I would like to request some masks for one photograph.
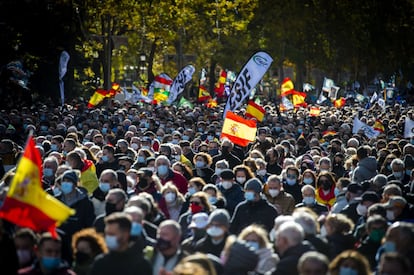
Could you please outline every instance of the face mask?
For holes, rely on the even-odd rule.
[[[198,191],[193,187],[189,187],[188,190],[189,195],[192,195]]]
[[[247,241],[246,243],[255,250],[255,251],[259,249],[260,247],[259,243],[255,241]]]
[[[405,170],[405,174],[409,176],[411,176],[411,170]]]
[[[392,173],[394,177],[398,179],[402,177],[403,173],[402,175],[402,172],[394,172]]]
[[[395,219],[395,216],[394,211],[390,210],[387,210],[386,212],[386,216],[387,220],[392,221],[396,220]]]
[[[218,149],[212,149],[207,152],[212,156],[214,156],[218,154]]]
[[[386,241],[382,246],[382,247],[385,253],[386,252],[396,252],[396,246],[394,242]]]
[[[86,264],[91,258],[89,254],[79,251],[78,252],[77,251],[75,255],[76,263],[77,263],[81,265]]]
[[[217,203],[217,198],[212,196],[211,195],[208,199],[211,205],[212,203],[213,205]]]
[[[105,206],[105,210],[106,216],[108,216],[113,213],[116,212],[117,212],[116,205],[116,204],[108,202],[106,202]]]
[[[141,156],[138,156],[137,160],[139,164],[140,163],[142,164],[145,163],[146,161],[145,157]]]
[[[192,214],[200,213],[203,209],[201,205],[198,205],[194,203],[191,203],[190,205],[190,209]]]
[[[268,191],[270,196],[273,198],[279,195],[280,191],[277,189],[269,189]]]
[[[109,129],[106,128],[102,128],[102,132],[101,130],[102,134],[106,135],[104,134],[107,134],[107,130]]]
[[[55,152],[56,151],[58,150],[58,146],[55,144],[51,144],[50,149],[50,150]]]
[[[104,162],[108,162],[109,161],[109,157],[105,155],[101,157],[102,161]]]
[[[224,170],[220,168],[215,168],[215,174],[219,176],[220,176],[220,173]]]
[[[15,252],[17,252],[17,254],[19,262],[20,265],[23,266],[27,264],[31,261],[32,255],[31,251],[26,249],[19,249]]]
[[[64,194],[68,194],[72,192],[73,188],[73,183],[71,182],[62,182],[61,185],[61,189],[63,193]]]
[[[306,205],[310,205],[314,204],[315,200],[315,198],[310,196],[305,196],[307,197],[303,197],[303,203]]]
[[[207,231],[206,231],[209,236],[214,237],[219,237],[223,235],[224,234],[224,230],[221,228],[216,226],[212,226],[208,228]]]
[[[358,275],[358,272],[355,270],[351,268],[347,267],[340,267],[339,274],[340,275]]]
[[[139,145],[135,143],[132,143],[131,146],[132,149],[137,150],[139,147]]]
[[[246,178],[244,177],[236,177],[236,181],[240,184],[243,184],[246,180]]]
[[[157,167],[157,170],[158,174],[162,175],[166,175],[168,172],[168,166],[166,165],[161,165]]]
[[[286,182],[289,186],[292,186],[296,184],[296,179],[292,179],[288,178],[287,177]]]
[[[340,192],[339,188],[336,188],[335,186],[334,192],[335,196],[339,196],[338,195]]]
[[[313,182],[313,178],[312,178],[306,177],[308,178],[304,178],[303,181],[304,184],[312,184]]]
[[[55,175],[54,174],[54,173],[52,169],[50,168],[44,168],[43,170],[43,174],[44,176],[49,178]]]
[[[265,169],[261,169],[263,170],[259,170],[257,171],[257,175],[262,176],[262,177],[266,175],[267,174],[267,170]]]
[[[203,161],[196,161],[195,166],[196,164],[196,168],[201,168],[205,167],[205,162]]]
[[[178,144],[179,142],[179,140],[177,139],[173,139],[172,142],[174,144]]]
[[[105,238],[105,242],[109,250],[114,251],[112,250],[117,250],[119,248],[119,244],[118,241],[117,236],[106,235]]]
[[[131,233],[130,231],[131,236],[137,236],[141,235],[142,231],[142,225],[136,222],[132,222]]]
[[[245,192],[244,196],[247,202],[248,201],[253,201],[255,197],[255,194],[252,192]]]
[[[182,138],[184,141],[188,141],[189,140],[189,136],[185,135],[183,135]]]
[[[167,203],[171,203],[175,201],[176,199],[176,194],[171,192],[170,192],[165,195],[165,199]]]
[[[141,146],[141,150],[142,149],[150,150],[150,147],[148,146]]]
[[[230,189],[232,187],[233,183],[229,181],[223,181],[222,183],[222,187],[227,190],[228,189]]]
[[[369,235],[369,238],[373,241],[377,243],[380,243],[385,234],[385,230],[381,229],[373,229]]]
[[[55,197],[57,197],[61,195],[62,193],[61,189],[59,187],[55,186],[53,189],[53,193]]]
[[[362,216],[366,216],[367,212],[367,208],[366,206],[359,203],[357,206],[356,210],[358,215]]]
[[[102,182],[100,182],[99,185],[100,190],[104,193],[107,193],[110,189],[110,183]]]
[[[171,242],[163,239],[162,238],[158,238],[157,240],[156,247],[159,251],[164,251],[172,247]]]
[[[60,264],[60,258],[50,257],[42,257],[41,260],[41,264],[45,269],[49,270],[53,270],[57,268]]]

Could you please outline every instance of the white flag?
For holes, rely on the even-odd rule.
[[[323,93],[322,91],[318,99],[317,100],[317,104],[320,104],[327,100],[327,97],[324,96]]]
[[[352,133],[355,134],[359,132],[361,130],[363,130],[366,137],[367,136],[369,138],[375,138],[381,133],[372,127],[371,127],[364,123],[356,117],[355,116],[353,123],[353,128]]]
[[[61,101],[62,107],[64,104],[64,85],[63,78],[65,75],[67,71],[67,65],[70,58],[68,52],[64,51],[63,50],[60,57],[59,66],[59,84]]]
[[[333,80],[325,77],[324,79],[323,88],[322,86],[322,91],[324,91],[328,93],[332,92],[331,91],[331,88],[335,85]]]
[[[141,100],[142,100],[147,103],[151,103],[152,100],[148,97],[141,94],[143,93],[137,87],[132,84],[132,97],[131,99],[133,103],[135,103]]]
[[[246,64],[238,75],[236,80],[232,87],[232,89],[229,96],[223,113],[223,117],[227,117],[226,116],[227,111],[233,111],[240,107],[244,101],[250,94],[252,90],[262,78],[270,66],[273,61],[271,56],[264,52],[257,52],[252,56]]]
[[[184,90],[185,86],[192,78],[193,73],[195,72],[195,68],[191,65],[188,65],[183,68],[175,78],[171,86],[170,91],[169,97],[167,100],[167,104],[172,104],[177,98]]]
[[[405,121],[404,134],[404,138],[410,138],[414,136],[414,120],[412,120],[408,117],[406,117]]]
[[[375,91],[370,100],[370,102],[371,104],[377,101],[378,97],[377,91],[376,93]]]

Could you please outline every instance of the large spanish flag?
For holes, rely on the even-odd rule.
[[[76,212],[65,205],[43,190],[41,182],[41,161],[40,152],[35,147],[35,143],[32,137],[29,137],[24,153],[20,160],[5,201],[0,211],[0,218],[3,218],[21,227],[27,227],[39,232],[49,231],[52,235],[56,236],[56,227],[63,223],[67,218]]]
[[[255,103],[254,101],[250,100],[249,101],[246,110],[246,117],[252,118],[256,118],[259,122],[263,121],[265,113],[266,113],[265,109],[261,106]]]
[[[226,137],[230,140],[235,144],[245,147],[251,142],[255,140],[257,128],[255,120],[248,120],[241,117],[237,115],[230,111],[228,111],[225,118],[221,134],[221,138]]]
[[[283,81],[281,85],[281,95],[282,97],[288,95],[292,93],[294,89],[294,85],[291,79],[287,77],[283,80]]]
[[[307,107],[307,102],[306,104],[305,99],[307,95],[306,93],[297,91],[293,91],[292,94],[292,102],[295,108],[296,107]]]
[[[90,108],[92,108],[96,106],[100,103],[107,97],[109,97],[109,91],[103,90],[104,89],[99,89],[97,90],[96,90],[89,100],[87,107]]]

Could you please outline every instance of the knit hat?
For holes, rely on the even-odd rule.
[[[210,213],[208,221],[209,224],[213,223],[217,223],[228,227],[230,224],[230,216],[226,209],[217,209]]]
[[[245,184],[245,190],[251,190],[255,192],[256,193],[261,193],[262,189],[262,186],[260,181],[256,178],[250,178]]]
[[[231,245],[226,263],[224,265],[226,270],[234,274],[245,274],[249,271],[253,271],[256,267],[259,259],[258,256],[253,249],[246,242],[241,240],[237,240]]]
[[[220,177],[223,179],[227,180],[234,179],[235,176],[232,170],[230,169],[225,169],[220,173]]]
[[[72,183],[77,184],[79,179],[77,174],[75,170],[68,170],[64,172],[62,176],[62,180],[65,179],[67,179],[71,181]]]

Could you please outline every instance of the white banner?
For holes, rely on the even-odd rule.
[[[251,91],[258,83],[269,68],[273,60],[271,56],[264,52],[257,52],[252,56],[243,68],[239,74],[233,86],[229,96],[224,110],[223,117],[227,117],[226,116],[227,111],[233,111],[240,107],[244,100],[249,96]]]
[[[404,138],[410,138],[414,136],[414,120],[412,120],[408,117],[406,117],[405,121],[404,134]]]
[[[69,61],[70,57],[67,51],[62,51],[60,58],[59,65],[59,84],[61,101],[62,107],[64,104],[64,85],[63,78],[65,75],[67,71],[67,65]]]
[[[325,77],[324,80],[323,84],[322,91],[324,91],[328,93],[332,92],[331,91],[331,88],[335,85],[333,80]]]
[[[364,123],[356,117],[355,116],[353,123],[353,128],[352,133],[355,134],[359,132],[361,130],[363,130],[365,135],[369,138],[375,138],[381,133],[368,125]]]
[[[170,89],[170,93],[169,97],[167,101],[168,104],[172,104],[177,98],[184,90],[185,86],[192,78],[193,73],[195,72],[195,68],[191,65],[186,65],[175,78],[172,84]]]

